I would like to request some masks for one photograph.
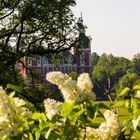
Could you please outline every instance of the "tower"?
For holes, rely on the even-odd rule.
[[[91,63],[90,59],[91,53],[91,39],[90,37],[86,35],[86,28],[87,28],[83,23],[83,19],[82,14],[81,12],[81,16],[78,20],[78,23],[77,23],[79,30],[80,33],[78,45],[78,50],[79,48],[81,49],[79,54],[78,52],[77,55],[77,73],[79,73],[79,74],[84,72],[89,73],[91,72]]]

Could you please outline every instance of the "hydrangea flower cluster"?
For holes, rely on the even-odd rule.
[[[57,85],[61,91],[66,102],[70,102],[75,100],[76,98],[77,91],[76,86],[76,81],[72,80],[67,74],[63,74],[62,72],[49,72],[48,74],[47,72],[46,78],[48,81],[52,83]]]
[[[61,113],[62,103],[57,101],[53,99],[49,99],[49,98],[44,101],[45,110],[47,118],[51,120],[54,115],[56,114],[60,114]]]
[[[90,79],[88,74],[86,73],[81,74],[78,78],[77,82],[70,77],[66,74],[61,73],[63,72],[57,71],[53,71],[55,72],[51,72],[47,73],[46,79],[50,82],[57,85],[61,91],[63,95],[65,102],[81,102],[87,99],[94,100],[95,100],[95,95],[92,91],[93,85]]]
[[[77,86],[82,90],[85,90],[87,92],[91,92],[93,87],[93,85],[90,78],[88,73],[85,73],[81,74],[78,78],[77,82]]]
[[[65,102],[81,102],[87,100],[95,100],[95,95],[92,91],[93,85],[90,79],[88,74],[86,73],[81,74],[78,78],[77,82],[70,77],[66,74],[63,73],[59,71],[53,71],[55,72],[51,72],[47,73],[46,78],[48,81],[52,83],[57,85],[61,91],[63,95]],[[52,99],[48,99],[44,101],[44,103],[46,114],[49,120],[50,119],[56,114],[58,114],[62,111],[61,110],[62,103],[59,102]]]
[[[88,74],[86,73],[81,74],[78,78],[77,81],[71,79],[67,74],[63,74],[62,72],[58,72],[54,71],[56,72],[49,72],[46,77],[47,80],[52,83],[57,85],[61,91],[63,95],[65,102],[74,102],[79,103],[85,101],[94,100],[95,98],[95,96],[93,92],[92,91],[93,85]],[[82,130],[82,135],[81,135],[83,138],[83,134],[86,133],[86,140],[112,140],[116,138],[120,131],[119,123],[117,114],[110,110],[107,110],[104,114],[104,118],[107,120],[99,126],[100,127],[96,129],[91,127],[86,127],[86,131]],[[62,109],[62,103],[56,101],[52,99],[48,99],[44,101],[45,108],[47,115],[48,119],[52,119],[52,117],[56,114],[60,114]]]
[[[25,103],[24,100],[17,98],[13,98],[12,96],[8,96],[4,90],[0,87],[0,137],[3,139],[7,139],[11,136],[17,135],[19,130],[20,126],[22,126],[23,122],[22,118],[25,117],[30,117],[32,113],[26,108],[22,106],[26,104]]]
[[[92,90],[93,86],[93,85],[88,73],[85,73],[81,74],[78,78],[77,82],[77,86],[79,90],[78,89],[79,94],[76,94],[80,96],[77,96],[77,101],[80,101],[81,102],[85,100],[90,101],[88,100],[93,100],[94,101],[96,97],[95,96],[95,95]]]
[[[104,113],[104,116],[106,120],[106,122],[102,123],[99,127],[98,129],[92,128],[91,127],[87,127],[86,132],[87,140],[91,140],[89,139],[96,140],[114,140],[120,132],[120,127],[118,117],[118,115],[113,112],[114,111],[108,110]]]

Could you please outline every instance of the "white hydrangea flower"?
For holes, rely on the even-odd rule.
[[[0,117],[1,115],[0,120],[0,127],[1,133],[5,133],[3,132],[7,133],[7,135],[11,133],[17,133],[18,127],[19,127],[18,123],[14,123],[16,122],[14,121],[19,122],[19,118],[16,116],[15,112],[16,112],[13,105],[12,105],[8,96],[2,88],[0,88]]]
[[[18,107],[25,105],[25,101],[24,100],[17,97],[15,97],[14,100],[15,105]]]
[[[93,85],[88,73],[85,73],[81,74],[78,78],[77,82],[77,86],[82,90],[85,90],[87,92],[91,92],[93,87]]]
[[[49,98],[45,100],[44,103],[46,114],[47,117],[50,121],[54,115],[59,114],[61,113],[62,107],[62,103],[57,101],[53,99],[49,99]]]
[[[46,79],[50,82],[57,85],[61,91],[66,102],[72,102],[76,100],[77,91],[76,86],[76,81],[71,79],[67,74],[62,74],[64,73],[57,71],[53,71],[55,72],[51,72],[47,73]]]
[[[113,111],[107,110],[104,114],[104,116],[106,120],[106,122],[102,123],[101,124],[97,129],[89,127],[86,127],[86,139],[89,140],[115,140],[113,139],[117,137],[116,136],[120,133],[120,127],[117,114],[116,115]],[[83,138],[83,135],[82,136]]]
[[[66,74],[61,73],[63,72],[58,71],[55,71],[47,73],[46,78],[48,81],[61,87],[61,86],[66,85],[70,84],[69,83],[70,80],[71,82],[71,78]]]
[[[110,132],[110,136],[113,137],[117,135],[120,130],[119,122],[118,117],[118,115],[113,112],[114,111],[108,110],[104,113],[105,120],[106,118],[106,124],[109,129],[108,131]],[[100,129],[103,129],[101,127],[100,125]]]
[[[86,127],[86,140],[99,140],[99,136],[100,134],[99,129],[97,129],[90,127]],[[83,138],[84,136],[84,132],[83,131],[81,135],[82,135]]]
[[[15,100],[13,97],[9,97],[1,87],[0,90],[0,133],[1,138],[6,139],[7,139],[11,136],[9,135],[17,135],[19,133],[19,129],[23,124],[23,120],[21,118],[24,116],[22,115],[26,116],[23,114],[23,110],[24,108],[24,113],[26,112],[26,115],[28,117],[30,113],[31,116],[31,113],[27,108],[23,107],[20,106],[24,104],[24,103],[22,99],[15,98]],[[18,104],[15,103],[19,102],[18,103]]]
[[[92,88],[93,86],[88,74],[86,73],[80,75],[77,82],[76,81],[71,79],[67,74],[63,74],[62,72],[56,71],[55,72],[51,72],[47,73],[46,79],[50,82],[57,85],[61,91],[63,95],[65,102],[81,102],[85,100],[95,100],[95,95],[92,91]]]

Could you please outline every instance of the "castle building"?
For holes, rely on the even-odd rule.
[[[83,26],[83,22],[82,18],[83,17],[79,18],[79,22],[78,22],[81,34],[82,35],[84,36],[83,40],[86,42],[79,44],[84,46],[81,46],[81,50],[80,53],[73,53],[73,51],[72,50],[68,50],[62,53],[62,59],[61,59],[59,64],[56,64],[51,61],[52,60],[46,57],[47,56],[38,57],[36,56],[27,58],[26,63],[27,66],[38,71],[39,75],[41,79],[41,82],[39,83],[35,82],[36,85],[46,85],[47,81],[46,80],[46,73],[50,72],[51,71],[61,71],[64,73],[69,73],[74,72],[78,74],[84,73],[90,73],[91,71],[91,60],[90,62],[91,49],[90,38],[85,35],[85,27]],[[29,74],[29,72],[24,69],[21,64],[21,70],[23,75],[25,76]],[[31,81],[30,84],[33,84]]]
[[[36,83],[34,84],[41,85],[45,85],[47,83],[46,78],[46,73],[50,72],[51,71],[62,71],[64,73],[69,73],[74,72],[78,74],[84,73],[90,73],[91,71],[91,63],[90,58],[91,50],[89,46],[88,48],[86,48],[82,49],[82,52],[78,54],[74,54],[70,52],[72,51],[65,51],[62,56],[64,56],[65,59],[61,59],[60,63],[58,64],[53,63],[50,59],[44,56],[40,57],[29,57],[26,61],[26,65],[32,69],[37,70],[41,79],[41,81],[40,83]],[[31,71],[26,71],[25,68],[22,68],[22,74],[25,76],[29,74],[30,72]],[[34,83],[29,83],[32,84]]]

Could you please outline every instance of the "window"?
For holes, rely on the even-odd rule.
[[[39,65],[40,67],[41,63],[41,60],[39,60],[41,59],[37,60],[37,65]]]
[[[28,60],[28,64],[31,65],[32,65],[32,58],[29,58]]]

